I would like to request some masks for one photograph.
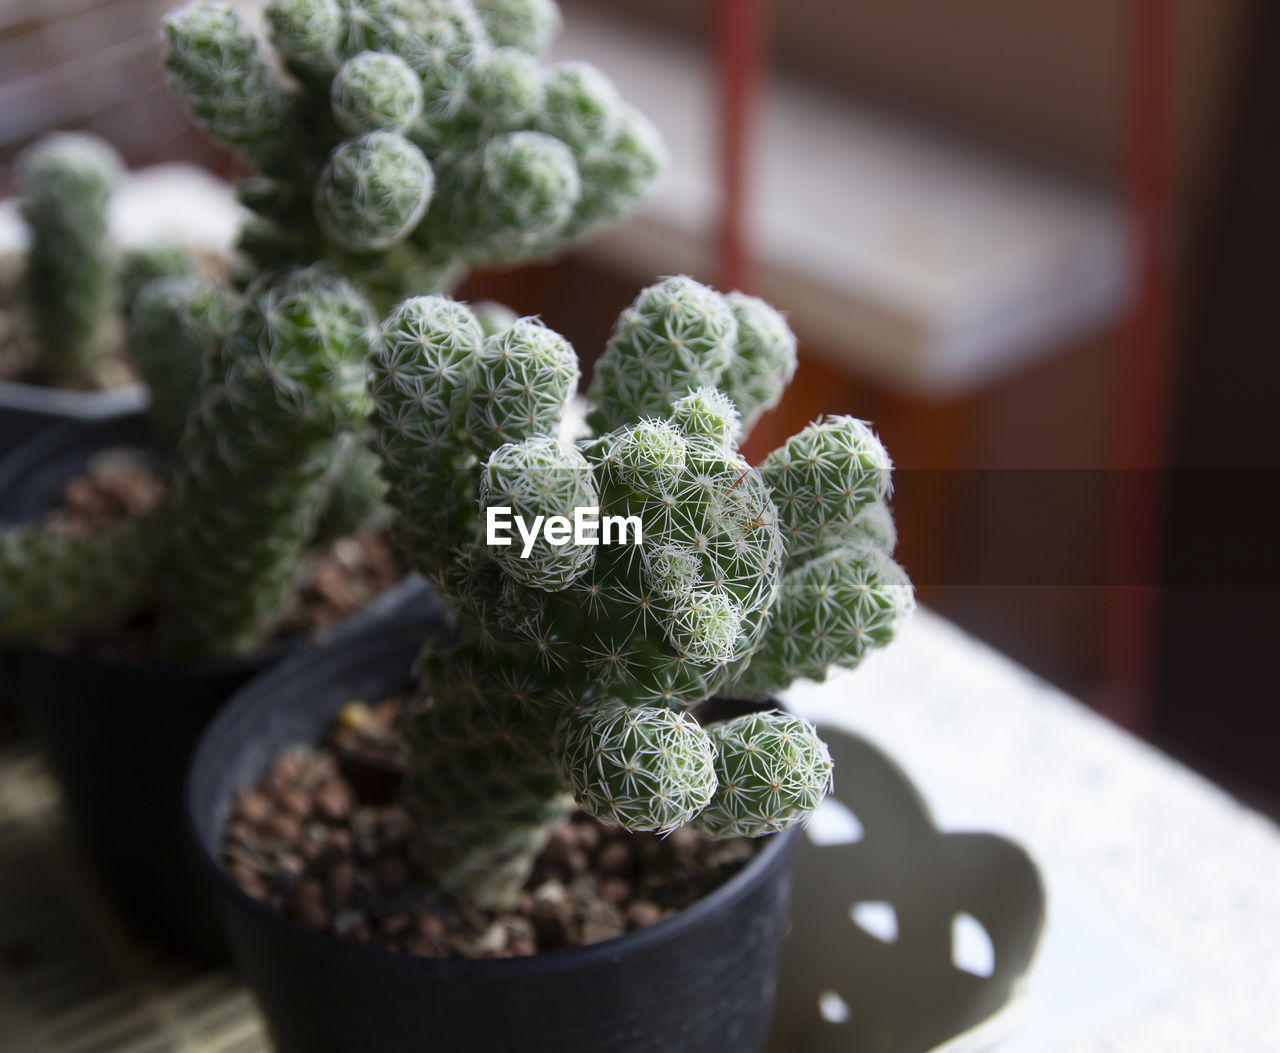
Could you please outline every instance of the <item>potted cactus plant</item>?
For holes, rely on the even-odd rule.
[[[274,756],[318,737],[348,698],[376,699],[406,687],[421,629],[395,627],[252,684],[211,726],[194,761],[187,798],[242,972],[256,992],[281,1053],[370,1049],[759,1049],[767,1033],[775,956],[786,913],[787,830],[803,822],[830,789],[831,761],[813,726],[767,703],[796,677],[818,678],[888,642],[914,605],[911,584],[891,556],[890,459],[868,426],[848,416],[823,419],[794,436],[755,469],[736,451],[739,435],[779,397],[794,368],[795,340],[781,316],[762,301],[677,277],[647,288],[620,317],[588,391],[590,436],[573,441],[562,433],[562,413],[579,380],[577,357],[565,339],[528,317],[488,334],[470,308],[442,296],[414,297],[391,311],[371,351],[371,435],[407,554],[446,600],[452,621],[423,650],[403,720],[403,810],[412,831],[404,850],[420,885],[417,922],[377,915],[383,871],[360,857],[368,826],[330,788],[298,820],[327,850],[283,841],[272,808],[252,787],[289,777]],[[731,880],[689,908],[609,942],[528,955],[534,944],[505,944],[503,961],[441,959],[440,934],[470,925],[503,924],[538,898],[527,884],[575,807],[611,829],[728,838],[774,836]],[[757,701],[732,719],[712,719],[700,705],[715,696]]]
[[[138,409],[142,395],[124,353],[122,323],[136,294],[152,278],[193,274],[197,266],[185,251],[172,244],[142,244],[117,253],[109,235],[109,207],[124,166],[110,144],[88,133],[52,133],[41,138],[25,150],[16,163],[19,205],[30,239],[25,251],[14,251],[3,260],[4,333],[0,359],[0,450],[8,451],[42,429],[69,419],[106,419]]]
[[[192,738],[233,685],[277,655],[265,645],[308,543],[318,532],[339,532],[381,501],[381,485],[353,432],[363,411],[366,356],[378,304],[443,288],[471,264],[495,265],[546,256],[636,206],[662,166],[661,146],[645,120],[621,102],[604,76],[582,63],[544,69],[534,57],[558,26],[559,10],[545,0],[509,3],[276,0],[265,5],[268,44],[227,5],[198,0],[164,20],[170,81],[203,131],[240,154],[258,173],[240,188],[248,213],[234,275],[245,296],[183,278],[149,283],[129,309],[131,352],[155,396],[151,414],[157,434],[175,445],[167,499],[149,513],[85,533],[19,526],[0,533],[0,640],[19,644],[17,673],[108,883],[138,923],[173,946],[209,949],[208,915],[188,909],[176,860],[165,859],[139,873],[134,861],[160,843],[176,850],[176,785]],[[34,646],[49,637],[89,637],[117,626],[145,607],[153,612],[144,660]],[[67,213],[82,201],[50,204],[51,229],[75,228]],[[135,820],[148,809],[164,812],[159,831]]]
[[[364,356],[376,330],[372,308],[348,282],[317,267],[253,285],[242,299],[221,286],[189,277],[150,282],[134,304],[132,342],[144,374],[156,381],[151,405],[155,432],[171,438],[183,421],[168,467],[165,493],[147,509],[100,524],[31,521],[0,529],[0,639],[12,648],[9,663],[35,733],[64,785],[76,823],[106,884],[139,928],[180,950],[216,949],[216,926],[197,898],[171,892],[189,859],[182,847],[180,797],[182,771],[198,730],[233,689],[295,644],[276,633],[280,613],[289,608],[293,586],[322,530],[349,526],[379,506],[381,490],[351,482],[370,462],[352,456],[342,434],[358,423],[364,407]],[[10,498],[46,503],[96,440],[93,431],[49,432],[32,449],[57,455],[52,469],[27,457],[10,464]]]

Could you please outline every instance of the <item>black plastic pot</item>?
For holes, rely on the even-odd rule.
[[[95,454],[111,447],[122,446],[152,450],[156,446],[147,419],[141,412],[134,412],[102,421],[84,422],[67,422],[45,429],[12,449],[0,446],[0,526],[36,520],[57,503],[62,487]],[[7,714],[21,708],[16,692],[12,650],[0,645],[0,710]],[[0,397],[0,433],[4,433],[4,400]],[[5,394],[5,389],[23,385],[0,384],[0,396]]]
[[[73,829],[102,885],[135,931],[173,953],[209,962],[226,962],[228,955],[212,899],[185,834],[181,796],[186,767],[199,734],[219,707],[244,683],[285,656],[310,649],[303,641],[282,644],[245,657],[170,664],[140,662],[102,653],[35,647],[10,649],[4,657],[4,673],[34,739],[61,784]],[[63,425],[34,439],[0,463],[0,519],[16,522],[36,518],[55,503],[64,483],[95,453],[114,446],[148,447],[150,432],[141,414],[108,421]],[[359,633],[401,609],[433,610],[436,602],[418,579],[408,579],[332,630],[328,639]]]
[[[64,421],[11,448],[0,447],[0,523],[18,523],[38,518],[55,505],[67,480],[82,469],[92,456],[113,447],[127,447],[151,451],[158,450],[148,419],[141,411],[114,415],[102,420]],[[162,455],[155,451],[156,461],[160,463]]]
[[[135,413],[146,404],[146,392],[142,385],[132,384],[100,391],[73,391],[9,381],[0,381],[0,456],[38,435],[63,423],[101,421]]]
[[[181,791],[187,762],[199,734],[214,712],[240,685],[289,651],[285,647],[238,660],[166,666],[148,665],[103,654],[25,647],[6,651],[4,676],[23,712],[29,732],[61,784],[75,834],[106,891],[135,930],[171,951],[212,961],[225,961],[227,953],[211,900],[183,834]],[[0,519],[12,523],[34,520],[56,504],[64,484],[95,454],[117,446],[155,450],[147,418],[137,412],[98,421],[65,422],[39,433],[0,461]]]
[[[764,1047],[771,1019],[779,943],[786,923],[794,832],[770,839],[742,871],[717,890],[672,918],[614,940],[522,958],[491,960],[425,959],[344,942],[305,929],[240,892],[218,864],[222,831],[238,790],[257,783],[275,756],[290,746],[317,741],[342,702],[352,697],[379,699],[401,687],[428,628],[419,621],[401,621],[303,660],[290,660],[246,687],[212,722],[196,751],[187,786],[189,817],[208,878],[215,888],[239,973],[256,995],[278,1053],[483,1053],[518,1050],[530,1053],[751,1053]]]
[[[74,833],[97,877],[124,918],[138,934],[175,954],[213,963],[229,959],[214,905],[184,833],[181,803],[184,772],[198,737],[215,712],[242,684],[289,652],[285,647],[234,660],[154,666],[100,655],[32,648],[15,652],[11,661],[29,732],[61,785]]]

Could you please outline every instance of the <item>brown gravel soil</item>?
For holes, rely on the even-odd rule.
[[[165,494],[165,484],[157,469],[154,456],[139,450],[121,447],[102,451],[90,459],[82,473],[73,477],[64,485],[59,505],[51,511],[47,519],[50,524],[73,529],[95,529],[120,519],[142,515],[155,508]]]
[[[652,924],[692,904],[736,873],[755,852],[758,843],[745,839],[718,841],[684,829],[663,838],[607,828],[579,812],[550,839],[512,910],[487,913],[450,902],[418,882],[410,854],[411,822],[398,796],[404,765],[398,730],[401,700],[392,698],[371,706],[349,701],[319,746],[298,748],[279,756],[257,787],[240,792],[224,834],[223,861],[229,876],[246,894],[313,930],[398,952],[431,957],[497,958],[600,942]]]
[[[373,528],[336,541],[307,555],[291,596],[272,631],[268,643],[322,631],[364,607],[370,600],[402,580],[407,571],[384,529]],[[125,517],[146,514],[162,500],[167,489],[152,454],[120,447],[97,454],[88,463],[84,472],[65,483],[59,505],[48,514],[46,522],[60,529],[91,530]],[[153,615],[144,615],[110,639],[95,643],[116,653],[145,657]]]

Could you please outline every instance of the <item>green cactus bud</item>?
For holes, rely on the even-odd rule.
[[[591,569],[597,547],[574,542],[573,532],[575,509],[599,507],[599,499],[589,462],[580,452],[552,437],[537,437],[501,446],[489,456],[480,481],[480,508],[504,507],[531,527],[558,516],[564,519],[562,535],[557,542],[543,533],[525,546],[518,534],[509,546],[493,548],[492,556],[511,578],[524,585],[548,591],[558,591],[567,587]]]
[[[322,546],[354,534],[379,522],[386,514],[385,498],[386,486],[380,474],[380,463],[375,455],[364,447],[355,435],[345,435],[340,439],[327,479],[323,502],[311,540],[313,544]]]
[[[892,464],[884,448],[866,423],[848,416],[832,416],[810,425],[768,456],[761,468],[780,512],[787,537],[789,559],[793,562],[841,545],[859,536],[854,524],[862,510],[890,492]]]
[[[419,571],[435,580],[449,567],[449,548],[471,536],[475,525],[474,490],[468,470],[471,452],[458,450],[470,384],[486,337],[470,309],[442,296],[412,298],[395,309],[384,323],[382,338],[371,357],[369,387],[372,404],[370,443],[380,460],[390,503],[400,511],[396,530]]]
[[[777,405],[796,368],[796,339],[782,315],[762,300],[739,293],[729,293],[726,298],[737,322],[737,338],[735,352],[719,382],[736,405],[741,416],[741,432],[747,434],[762,414]]]
[[[491,138],[481,150],[461,158],[442,174],[440,192],[425,227],[441,243],[455,246],[472,264],[496,263],[538,254],[571,217],[581,189],[571,152],[558,140],[533,132],[514,132]]]
[[[430,164],[415,146],[399,135],[387,132],[372,132],[341,144],[332,154],[317,184],[315,204],[316,217],[326,235],[345,248],[356,252],[386,249],[405,239],[426,212],[435,182]]]
[[[189,415],[199,396],[205,363],[231,331],[235,308],[231,294],[215,282],[191,276],[164,278],[148,283],[137,296],[129,317],[129,350],[150,392],[150,415],[158,436],[169,449],[176,449]]]
[[[757,698],[782,690],[800,676],[822,682],[832,666],[855,667],[870,649],[888,644],[915,606],[912,587],[904,571],[879,549],[865,545],[834,549],[786,572],[759,649],[735,684],[734,690]]]
[[[667,833],[686,824],[708,804],[716,788],[713,747],[705,731],[688,717],[664,708],[631,707],[617,703],[601,705],[588,712],[567,714],[559,737],[563,772],[580,807],[604,823],[631,830]]]
[[[290,160],[294,139],[296,97],[265,59],[253,34],[240,15],[226,5],[204,0],[195,1],[166,15],[163,25],[168,47],[164,62],[173,91],[184,102],[195,121],[208,136],[244,154],[259,166],[269,170]]]
[[[320,78],[332,74],[338,63],[338,47],[343,28],[342,15],[336,0],[267,0],[264,11],[272,42],[292,71],[301,78]]]
[[[443,438],[460,428],[471,379],[476,369],[486,337],[477,319],[466,306],[440,296],[423,296],[406,301],[394,310],[383,326],[383,339],[371,362],[371,386],[377,415],[390,410],[389,416],[377,418],[388,433],[405,434],[430,452]],[[414,418],[413,429],[401,422],[409,406],[421,410]],[[401,464],[398,458],[389,456],[392,465]]]
[[[663,491],[676,485],[686,466],[688,445],[680,430],[669,421],[641,421],[621,436],[614,450],[614,470],[618,478],[637,489]]]
[[[331,92],[333,114],[336,122],[348,134],[355,136],[374,131],[403,132],[421,115],[423,98],[421,82],[404,60],[393,54],[380,52],[363,52],[346,61],[333,78]]]
[[[194,266],[189,256],[180,246],[162,243],[152,243],[129,248],[121,255],[116,276],[119,303],[125,317],[129,316],[138,293],[149,283],[157,279],[188,277],[194,273]]]
[[[681,432],[690,438],[718,449],[729,448],[740,430],[738,410],[728,395],[714,388],[702,387],[675,401],[672,410],[672,421]]]
[[[553,67],[544,79],[543,92],[545,103],[535,122],[536,129],[565,143],[577,158],[600,144],[609,141],[618,130],[622,104],[614,86],[598,69],[585,62],[566,62]]]
[[[732,601],[723,591],[712,589],[693,589],[677,593],[671,604],[669,638],[673,647],[698,661],[726,662],[738,656],[742,637],[742,618]]]
[[[690,546],[672,542],[646,547],[643,554],[645,576],[659,594],[678,596],[690,594],[703,580],[703,563],[697,552]]]
[[[610,141],[576,157],[583,190],[574,216],[566,230],[567,237],[577,239],[601,223],[615,221],[625,217],[656,183],[667,164],[666,148],[651,122],[632,107],[624,107]]]
[[[341,49],[344,58],[364,51],[386,51],[402,57],[422,78],[428,99],[435,92],[446,89],[456,72],[464,70],[473,57],[484,50],[488,43],[484,28],[470,3],[465,0],[340,0],[345,15],[345,34]]]
[[[465,88],[448,101],[452,104],[447,112],[440,115],[441,132],[453,148],[485,138],[527,128],[543,100],[542,77],[535,61],[529,55],[512,48],[502,47],[493,49],[477,56],[468,67]]]
[[[893,556],[897,543],[897,532],[892,513],[884,499],[880,499],[866,506],[853,521],[852,530],[855,539],[872,545],[889,556]]]
[[[755,837],[778,832],[807,819],[830,791],[833,765],[827,749],[810,722],[788,714],[773,711],[746,715],[706,728],[714,749],[717,789],[709,805],[694,821],[692,826],[718,837]]]
[[[557,435],[566,401],[576,392],[579,376],[576,356],[569,342],[534,319],[522,319],[508,329],[486,339],[474,366],[476,370],[465,414],[465,431],[475,451],[484,455],[501,444],[535,437]]]
[[[686,277],[673,277],[644,290],[630,308],[619,317],[610,340],[597,364],[588,396],[595,404],[587,422],[600,433],[641,417],[666,415],[677,400],[698,386],[714,386],[730,360],[736,337],[736,321],[722,295]]]
[[[483,22],[490,38],[495,45],[518,48],[532,55],[540,55],[562,28],[560,12],[553,0],[471,0]]]
[[[108,207],[122,164],[111,146],[94,136],[75,133],[57,133],[43,137],[20,156],[15,167],[23,217],[31,230],[31,244],[27,255],[25,281],[34,331],[40,348],[40,366],[61,382],[80,384],[92,382],[101,353],[103,328],[111,303],[111,270],[108,252]]]

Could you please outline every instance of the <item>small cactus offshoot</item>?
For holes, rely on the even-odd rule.
[[[545,257],[633,210],[649,191],[664,164],[663,148],[646,119],[623,102],[605,76],[583,62],[544,66],[537,58],[560,26],[560,11],[549,0],[267,0],[265,40],[260,40],[236,10],[215,0],[196,0],[166,16],[166,65],[172,87],[206,135],[238,152],[259,173],[242,187],[242,199],[252,213],[241,242],[257,270],[330,259],[386,306],[411,294],[441,290],[467,266],[508,264]]]
[[[104,347],[104,327],[114,305],[113,272],[108,235],[108,209],[114,188],[124,168],[112,147],[95,136],[76,133],[55,133],[43,137],[21,154],[16,165],[18,193],[31,240],[26,259],[26,292],[42,369],[58,382],[76,385],[91,385]]]
[[[782,317],[761,301],[675,277],[646,289],[620,317],[589,388],[591,436],[573,443],[560,436],[564,407],[578,386],[578,360],[566,341],[534,319],[483,318],[442,295],[412,298],[389,314],[371,360],[372,444],[381,460],[398,531],[414,562],[447,599],[457,622],[456,640],[433,644],[420,662],[421,686],[407,722],[408,799],[418,824],[425,864],[439,886],[486,907],[509,901],[527,875],[534,855],[572,803],[626,829],[666,832],[688,824],[718,836],[760,836],[805,820],[829,789],[832,763],[811,724],[771,710],[703,727],[690,712],[711,695],[763,699],[801,675],[821,679],[830,667],[855,665],[869,649],[886,644],[913,606],[911,585],[892,557],[888,455],[866,424],[850,417],[825,418],[794,437],[755,469],[736,450],[744,425],[777,401],[795,366],[795,340]],[[639,543],[606,544],[607,538],[563,529],[583,507],[638,529]],[[549,527],[521,544],[490,543],[490,524],[514,516]]]

